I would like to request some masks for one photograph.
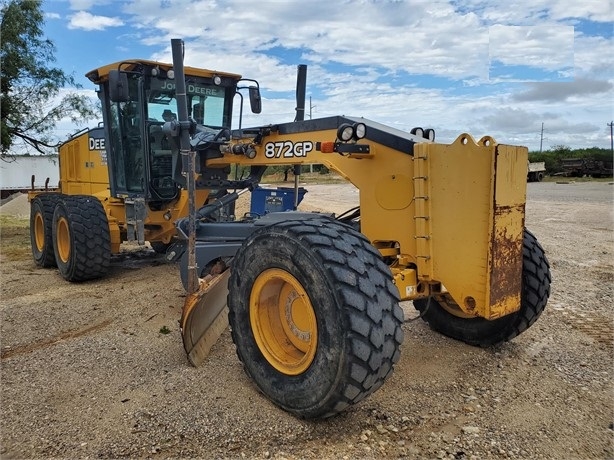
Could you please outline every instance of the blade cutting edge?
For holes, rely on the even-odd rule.
[[[217,341],[228,325],[228,310],[227,306],[228,282],[230,270],[228,269],[202,286],[196,293],[187,296],[184,305],[181,322],[181,329],[184,346],[190,363],[195,366],[201,365],[208,355],[212,347]]]

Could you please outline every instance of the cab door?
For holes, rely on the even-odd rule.
[[[129,101],[112,102],[105,96],[108,92],[108,81],[101,86],[100,97],[103,103],[103,117],[106,129],[105,151],[109,174],[111,195],[115,197],[144,197],[146,188],[146,172],[147,164],[145,156],[145,144],[143,140],[145,133],[143,118],[143,108],[141,102],[139,76],[132,74],[128,76]]]

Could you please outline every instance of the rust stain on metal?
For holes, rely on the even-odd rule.
[[[499,226],[495,225],[490,241],[491,255],[490,305],[494,306],[505,301],[509,297],[517,296],[521,292],[522,258],[523,232],[516,234],[510,233],[506,225]],[[506,222],[509,215],[522,215],[524,210],[524,204],[513,206],[503,206],[495,208],[495,222]]]

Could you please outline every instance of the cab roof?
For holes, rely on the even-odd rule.
[[[121,64],[121,69],[130,71],[141,65],[155,67],[157,66],[166,71],[173,68],[172,64],[139,59],[128,59],[103,66],[85,73],[87,78],[94,83],[98,84],[108,80],[109,71],[119,69]],[[187,76],[211,77],[215,75],[226,77],[236,80],[241,79],[241,75],[237,74],[185,66],[184,71]]]

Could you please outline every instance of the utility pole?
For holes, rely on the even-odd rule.
[[[541,127],[540,144],[540,155],[542,152],[543,140],[543,136],[544,124],[542,121]]]
[[[309,118],[311,121],[312,117],[312,110],[315,106],[312,105],[312,98],[310,95],[309,100]],[[310,164],[310,173],[313,173],[313,164]]]
[[[312,109],[316,107],[313,105],[312,104],[312,99],[310,95],[309,102],[309,119],[312,119]]]
[[[611,121],[611,122],[607,124],[610,128],[611,146],[611,151],[613,158],[614,156],[614,141],[613,130],[614,122]]]

